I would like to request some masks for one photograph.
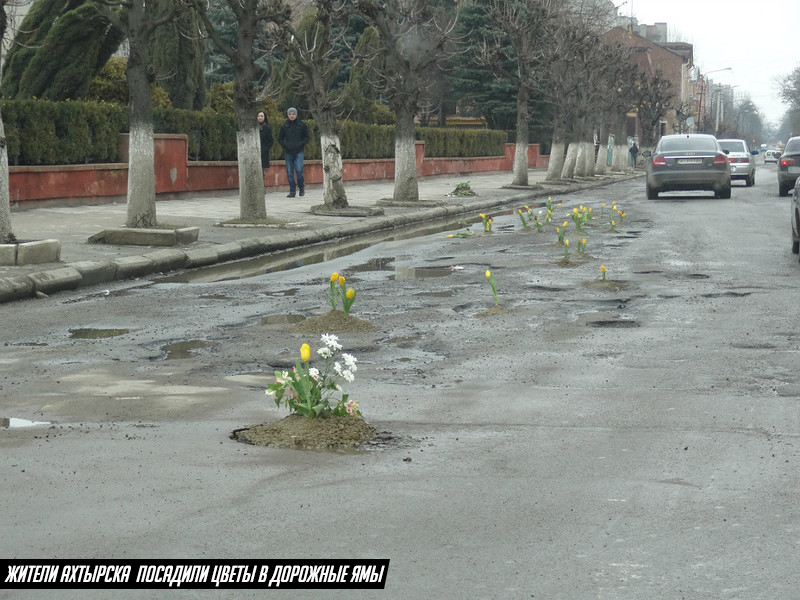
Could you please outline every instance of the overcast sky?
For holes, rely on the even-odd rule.
[[[703,73],[728,67],[733,69],[709,75],[716,83],[735,85],[737,96],[747,92],[767,121],[777,126],[786,109],[779,98],[775,79],[785,77],[800,65],[800,54],[797,50],[800,36],[800,0],[629,0],[621,6],[622,0],[614,0],[620,15],[637,17],[640,24],[667,23],[671,41],[685,41],[694,44],[694,61]]]

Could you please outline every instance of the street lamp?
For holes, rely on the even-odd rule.
[[[700,100],[698,108],[698,118],[697,131],[701,133],[701,125],[703,108],[703,104],[704,80],[709,74],[718,72],[727,71],[731,71],[733,67],[728,67],[709,71],[703,74],[698,71],[698,81],[700,85]]]

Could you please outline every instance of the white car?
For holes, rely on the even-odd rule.
[[[755,173],[756,169],[754,153],[750,151],[746,142],[740,139],[720,139],[718,141],[723,150],[727,154],[731,167],[731,180],[744,180],[747,187],[755,185]]]
[[[764,162],[766,163],[770,162],[777,163],[780,157],[781,153],[776,150],[768,150],[764,155]]]

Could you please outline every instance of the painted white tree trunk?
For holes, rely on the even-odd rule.
[[[155,176],[154,159],[154,134],[152,122],[145,121],[131,122],[129,137],[129,165],[127,185],[127,213],[126,226],[130,228],[152,228],[157,226],[156,211]]]
[[[575,171],[574,173],[576,177],[589,177],[593,174],[592,170],[593,166],[593,146],[584,141],[577,144],[578,150],[575,165]]]
[[[621,172],[625,170],[627,166],[627,148],[625,145],[615,144],[613,152],[612,166],[612,170],[616,172]]]
[[[561,179],[570,179],[574,177],[578,151],[578,143],[570,143],[567,149],[566,157],[564,161],[564,164],[561,175]]]
[[[322,150],[323,174],[323,201],[326,206],[336,208],[345,208],[349,205],[342,178],[342,160],[340,139],[338,135],[321,133],[320,138]]]
[[[558,142],[554,140],[551,146],[547,173],[545,179],[547,181],[554,181],[560,179],[564,162],[565,148],[563,142]]]
[[[12,228],[11,221],[10,203],[9,172],[7,145],[4,130],[2,116],[0,113],[0,243],[12,243],[16,241]]]
[[[601,145],[597,154],[594,167],[594,173],[597,175],[602,175],[606,174],[607,168],[607,147],[608,149],[607,142]]]
[[[399,202],[419,202],[418,178],[417,173],[415,141],[413,127],[413,112],[405,110],[396,111],[395,168],[395,183],[393,195],[393,200]]]
[[[246,128],[240,128],[237,132],[238,170],[239,182],[240,208],[240,218],[244,220],[253,221],[266,219],[265,187],[260,155],[260,138],[255,119],[252,119],[252,125]]]
[[[521,186],[526,186],[529,184],[528,171],[528,142],[522,142],[518,140],[515,146],[515,151],[513,169],[513,178],[512,185]]]

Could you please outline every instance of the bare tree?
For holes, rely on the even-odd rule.
[[[125,34],[129,43],[129,53],[126,72],[128,84],[130,113],[129,154],[127,190],[127,211],[126,226],[132,228],[152,228],[157,226],[155,184],[153,108],[151,87],[155,80],[155,72],[150,51],[152,38],[157,28],[173,19],[177,12],[177,5],[174,0],[160,0],[156,2],[146,2],[142,0],[105,0],[96,6],[106,19]]]
[[[234,66],[234,108],[237,130],[237,141],[240,205],[240,218],[252,221],[266,219],[265,188],[260,156],[260,140],[255,112],[257,101],[255,53],[256,49],[255,40],[261,29],[270,23],[285,28],[291,17],[291,8],[282,0],[208,0],[217,3],[225,2],[235,16],[237,26],[235,43],[227,43],[207,15],[208,3],[204,0],[189,0],[198,12],[208,35],[217,47]]]
[[[672,105],[675,96],[671,82],[657,69],[651,77],[640,70],[634,86],[633,104],[637,110],[642,130],[641,147],[649,147],[654,145],[660,135],[660,121]]]
[[[355,0],[358,10],[378,33],[382,68],[377,74],[379,83],[385,94],[390,107],[396,115],[395,136],[395,183],[393,200],[397,202],[419,202],[419,195],[415,148],[414,119],[418,109],[421,95],[430,79],[428,75],[431,68],[439,61],[445,60],[448,53],[447,47],[455,24],[455,17],[434,11],[429,0]]]
[[[297,29],[287,23],[283,29],[286,34],[279,39],[279,45],[291,54],[300,76],[292,79],[287,83],[298,85],[308,100],[310,110],[320,133],[323,171],[323,203],[331,208],[347,208],[348,202],[342,178],[342,158],[338,118],[339,94],[331,91],[330,82],[338,72],[339,62],[332,54],[336,40],[333,27],[338,26],[338,33],[343,36],[348,13],[340,0],[315,0],[314,9],[305,15]]]

